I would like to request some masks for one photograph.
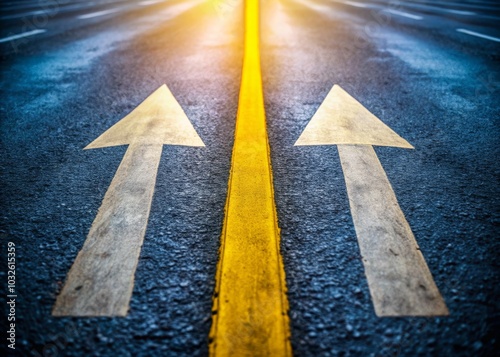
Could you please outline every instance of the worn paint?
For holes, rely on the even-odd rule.
[[[435,283],[410,227],[397,201],[395,194],[383,168],[380,163],[372,145],[414,148],[410,144],[382,122],[339,86],[335,85],[330,92],[297,141],[295,145],[338,145],[339,153],[346,183],[352,215],[375,311],[378,316],[432,316],[447,315],[448,311],[444,301]]]
[[[86,149],[129,144],[127,151],[108,189],[82,249],[78,254],[69,272],[64,286],[57,299],[52,313],[56,316],[123,316],[127,314],[134,284],[134,276],[147,225],[163,144],[194,146],[204,146],[202,142],[180,106],[164,84],[132,112],[87,146]]]

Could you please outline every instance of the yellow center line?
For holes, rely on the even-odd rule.
[[[288,314],[288,304],[286,295],[285,274],[280,253],[280,238],[274,199],[272,172],[267,134],[260,65],[259,40],[259,0],[247,0],[245,4],[245,50],[241,85],[230,176],[228,190],[213,305],[213,319],[210,335],[210,344],[209,348],[211,356],[291,356],[291,352]]]

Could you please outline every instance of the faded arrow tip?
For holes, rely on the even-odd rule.
[[[154,92],[129,114],[114,125],[86,147],[84,149],[92,149],[105,147],[125,145],[138,142],[147,145],[161,144],[203,147],[204,144],[181,107],[166,85],[164,84]]]
[[[364,106],[351,96],[338,85],[335,84],[295,144],[295,146],[316,145],[328,145],[351,144],[385,146],[389,146],[413,149],[413,146],[401,137],[370,112]]]

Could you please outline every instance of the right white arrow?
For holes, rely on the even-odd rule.
[[[448,309],[434,281],[409,225],[398,203],[390,183],[372,145],[414,148],[336,84],[332,89],[295,144],[296,146],[313,145],[337,145],[345,178],[351,211],[369,287],[377,316],[437,316],[448,315]]]

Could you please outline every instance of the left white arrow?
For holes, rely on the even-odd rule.
[[[166,85],[163,85],[128,115],[105,132],[84,149],[90,149],[123,145],[129,146],[105,196],[82,249],[78,254],[69,272],[64,286],[56,301],[52,312],[53,316],[123,316],[127,314],[134,284],[134,275],[146,229],[163,145],[205,146],[182,109]]]

